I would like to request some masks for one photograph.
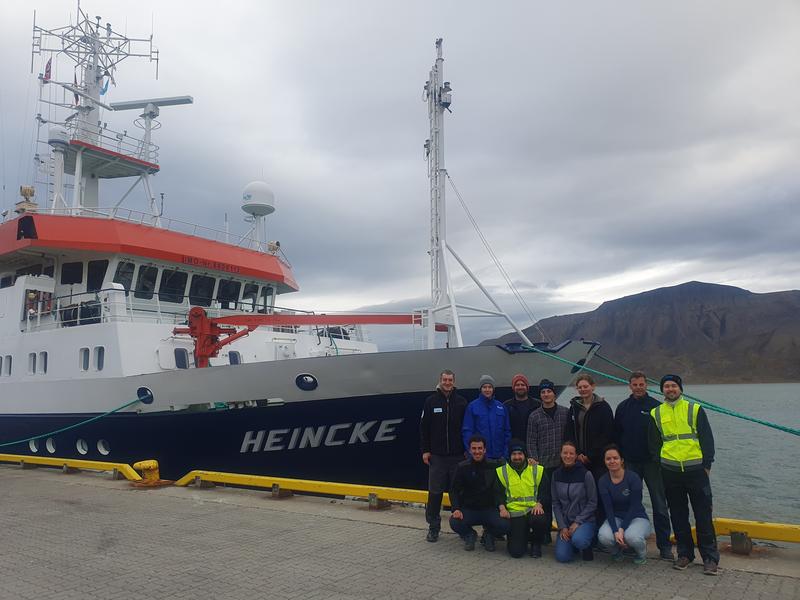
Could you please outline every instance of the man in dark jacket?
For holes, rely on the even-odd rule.
[[[462,462],[458,465],[450,491],[452,514],[450,518],[450,526],[463,540],[467,551],[474,551],[477,534],[472,526],[481,524],[489,531],[483,542],[486,550],[492,553],[495,549],[495,537],[505,535],[511,529],[508,520],[500,517],[499,506],[505,503],[505,492],[496,474],[497,463],[486,459],[486,441],[483,436],[473,435],[468,439],[471,459]]]
[[[455,389],[455,374],[449,370],[443,370],[436,391],[425,400],[420,423],[420,433],[422,460],[429,467],[428,502],[426,506],[426,519],[429,529],[426,539],[430,542],[437,542],[441,526],[440,511],[444,492],[448,491],[459,462],[464,459],[464,449],[461,436],[461,429],[467,402]]]
[[[505,401],[504,406],[508,409],[511,431],[511,438],[525,441],[527,434],[528,422],[530,414],[541,405],[540,401],[529,395],[529,380],[522,374],[517,374],[512,377],[511,385],[514,396],[510,399]]]
[[[666,401],[651,411],[652,422],[648,432],[648,442],[652,459],[660,462],[663,481],[677,548],[677,559],[672,567],[684,571],[694,559],[695,546],[689,520],[689,502],[694,513],[696,528],[697,545],[704,564],[704,575],[718,575],[718,564],[720,559],[712,515],[712,495],[709,477],[711,467],[715,457],[714,439],[706,413],[697,403],[687,400],[683,395],[682,379],[678,375],[670,374],[661,378],[660,387]]]
[[[661,403],[649,395],[647,389],[647,380],[645,374],[637,371],[630,374],[629,378],[630,396],[617,406],[614,419],[614,436],[624,458],[626,467],[637,473],[647,486],[651,501],[657,544],[662,560],[674,560],[670,538],[671,529],[663,482],[659,462],[652,460],[648,446],[648,431],[652,418],[649,413]]]

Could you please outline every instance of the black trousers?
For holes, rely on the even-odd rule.
[[[510,530],[508,536],[507,550],[512,557],[517,558],[523,556],[527,548],[529,541],[535,544],[541,544],[546,533],[549,532],[551,521],[549,521],[546,514],[538,515],[534,515],[532,512],[525,515],[518,516],[510,518]]]
[[[544,510],[548,525],[547,533],[549,534],[552,525],[553,517],[552,507],[551,486],[552,478],[553,474],[558,467],[545,467],[542,479],[540,485],[539,501],[540,501]]]
[[[448,491],[453,479],[458,463],[463,460],[463,455],[453,456],[431,455],[429,467],[429,488],[428,500],[426,507],[426,520],[431,530],[440,531],[441,525],[441,519],[440,514],[443,497],[444,492]]]
[[[678,556],[694,560],[695,555],[694,551],[695,547],[691,532],[689,517],[689,502],[691,504],[695,519],[697,544],[702,559],[719,563],[720,555],[717,547],[716,536],[712,518],[712,494],[708,476],[703,468],[681,472],[662,468],[662,476],[673,529],[675,535]]]

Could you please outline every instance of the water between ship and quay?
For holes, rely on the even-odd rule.
[[[715,516],[720,517],[787,523],[800,523],[800,497],[797,492],[800,479],[800,438],[788,433],[706,409],[715,439],[716,456],[711,475],[711,481]],[[684,379],[684,391],[692,396],[755,418],[795,428],[800,427],[800,383],[737,384],[733,385],[694,385]],[[613,409],[630,394],[626,386],[598,386],[596,394],[605,397]],[[565,390],[559,400],[561,404],[567,405],[575,390]],[[650,503],[645,491],[645,501]]]

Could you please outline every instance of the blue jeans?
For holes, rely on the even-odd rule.
[[[510,529],[510,520],[500,517],[498,509],[494,508],[478,510],[462,508],[463,519],[456,519],[451,516],[449,521],[451,529],[463,539],[476,534],[473,525],[483,525],[493,535],[498,536],[507,534]]]
[[[638,558],[646,558],[646,538],[649,536],[651,528],[649,520],[641,517],[632,520],[627,529],[624,530],[624,538],[625,542],[630,548],[634,550]],[[600,543],[610,551],[612,555],[617,555],[621,552],[621,548],[617,544],[612,529],[606,520],[599,530],[598,536]]]
[[[569,541],[564,541],[558,532],[556,536],[555,553],[556,560],[563,563],[572,561],[576,552],[590,547],[596,530],[595,524],[591,522],[580,524]]]

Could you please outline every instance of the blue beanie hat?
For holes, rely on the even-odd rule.
[[[682,379],[679,375],[671,374],[667,374],[662,377],[660,381],[660,389],[663,393],[664,385],[666,382],[671,381],[677,384],[683,393],[683,388]]]

